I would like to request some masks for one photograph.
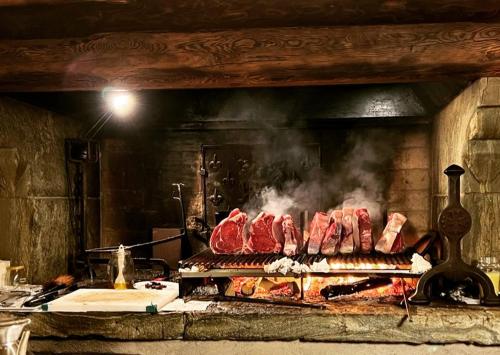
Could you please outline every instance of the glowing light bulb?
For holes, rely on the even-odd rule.
[[[119,117],[123,118],[128,116],[134,112],[136,107],[136,99],[134,95],[130,92],[126,90],[113,90],[106,93],[105,98],[106,103],[109,110],[114,114]]]

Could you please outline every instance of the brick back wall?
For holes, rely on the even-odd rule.
[[[177,202],[172,199],[172,182],[183,182],[186,186],[184,191],[188,215],[202,216],[202,199],[200,171],[200,144],[226,144],[231,143],[248,144],[265,143],[267,138],[265,132],[257,129],[233,129],[228,126],[224,129],[210,130],[183,130],[143,134],[132,137],[117,137],[104,139],[102,143],[102,237],[101,246],[114,245],[122,242],[128,244],[150,240],[152,227],[180,227],[180,216]],[[430,128],[426,125],[398,125],[385,127],[390,137],[398,136],[397,140],[386,142],[394,145],[392,163],[383,173],[387,184],[385,191],[387,211],[401,211],[407,215],[416,232],[420,235],[429,229],[430,163]],[[326,169],[335,169],[337,163],[343,159],[342,153],[349,149],[346,138],[355,128],[362,137],[365,131],[368,136],[376,127],[337,128],[333,125],[327,129],[302,131],[305,141],[321,143],[322,166]],[[317,207],[327,209],[339,201],[324,201],[325,205]]]

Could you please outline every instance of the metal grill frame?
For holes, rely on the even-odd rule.
[[[233,277],[292,277],[300,280],[302,286],[305,277],[329,277],[350,275],[355,276],[413,278],[419,278],[422,274],[410,272],[411,262],[407,255],[401,254],[387,255],[383,254],[369,255],[341,255],[332,257],[323,255],[311,255],[303,254],[291,257],[291,259],[310,266],[314,261],[320,261],[324,258],[345,263],[383,263],[400,267],[395,269],[338,269],[327,272],[281,273],[267,273],[263,267],[285,256],[277,254],[231,255],[215,255],[208,249],[185,260],[179,262],[179,268],[190,268],[194,266],[202,267],[200,271],[194,272],[180,271],[180,296],[184,297],[198,284],[202,284],[204,279],[214,279],[215,283],[221,283],[221,279]],[[239,265],[242,267],[234,267]]]

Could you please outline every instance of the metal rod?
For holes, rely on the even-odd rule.
[[[124,246],[125,249],[129,249],[147,246],[150,246],[160,244],[169,241],[181,238],[183,237],[183,234],[179,234],[181,235],[170,236],[159,240],[142,243],[137,244],[128,246]],[[85,250],[86,253],[109,252],[113,252],[112,251],[118,250],[119,246],[113,246],[109,247],[104,247],[89,249]]]
[[[406,291],[405,282],[403,278],[400,278],[401,284],[402,282],[403,294],[403,299],[405,307],[407,317],[409,322],[413,321],[411,319],[409,308],[409,307],[406,295]]]

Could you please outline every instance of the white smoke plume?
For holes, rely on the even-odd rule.
[[[387,178],[394,154],[395,137],[390,135],[386,130],[374,129],[353,132],[346,140],[346,153],[338,160],[330,161],[331,166],[327,166],[322,169],[312,169],[308,171],[302,181],[287,181],[282,187],[268,186],[258,193],[256,197],[243,207],[254,217],[262,210],[276,214],[292,214],[296,219],[300,210],[308,210],[310,215],[319,210],[330,210],[344,207],[367,208],[376,229],[381,228],[382,218],[386,207],[385,202],[385,193],[387,189]],[[285,139],[281,131],[281,138],[294,143],[289,145],[290,149],[286,149],[287,145],[282,144],[278,154],[274,148],[266,156],[267,163],[272,164],[289,157],[297,162],[296,157],[304,156],[306,147],[302,136],[298,137],[296,133]]]

